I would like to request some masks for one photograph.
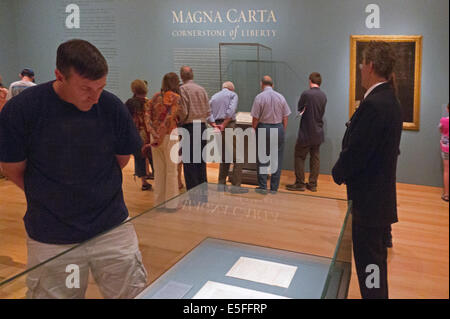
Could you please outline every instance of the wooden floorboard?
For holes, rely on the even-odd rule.
[[[388,262],[389,276],[389,290],[391,298],[449,298],[449,204],[440,199],[442,189],[434,187],[404,184],[398,183],[398,205],[399,223],[393,225],[393,238],[394,248],[389,250]],[[26,235],[22,219],[26,208],[26,202],[23,193],[10,182],[3,179],[0,182],[0,279],[10,277],[25,269],[26,261]],[[140,190],[140,181],[133,178],[133,162],[124,169],[124,196],[131,216],[135,216],[153,206],[153,192]],[[152,276],[156,276],[164,271],[164,265],[176,258],[177,252],[168,250],[156,244],[149,247],[144,248],[153,261],[160,259],[160,265],[155,261],[156,266],[152,271]],[[307,191],[311,195],[345,199],[346,195],[345,187],[334,184],[330,175],[320,175],[319,180],[318,192],[313,194]],[[352,278],[349,291],[349,298],[360,298],[359,290],[355,270],[353,265]],[[217,164],[208,164],[208,182],[217,183],[218,168]],[[294,175],[292,171],[283,171],[280,186],[284,190],[285,185],[294,182]],[[183,241],[180,237],[176,244],[183,246]],[[191,229],[194,234],[196,229]],[[193,235],[192,239],[198,238]]]

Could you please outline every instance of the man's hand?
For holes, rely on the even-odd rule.
[[[332,175],[334,182],[338,185],[340,185],[344,183],[345,182],[343,178],[338,174],[338,170],[335,165],[332,170]]]
[[[283,117],[282,124],[283,122],[284,131],[286,131],[288,123],[288,116],[284,116],[286,117]]]
[[[120,167],[122,169],[128,164],[130,157],[130,155],[116,155],[117,160]]]
[[[217,125],[217,127],[222,133],[224,131],[225,127],[223,124],[223,123],[219,125]]]
[[[256,132],[257,127],[259,123],[259,119],[254,117],[252,119],[252,127]]]

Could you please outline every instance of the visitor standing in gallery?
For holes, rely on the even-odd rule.
[[[35,79],[35,74],[33,70],[28,68],[24,68],[19,75],[20,76],[21,80],[11,83],[10,88],[9,86],[8,94],[6,99],[8,100],[15,96],[19,94],[23,91],[28,88],[37,85],[34,83]]]
[[[255,191],[262,194],[267,194],[267,182],[270,166],[270,193],[274,194],[278,191],[281,174],[285,139],[285,132],[287,128],[288,120],[288,116],[292,113],[284,97],[273,89],[273,81],[271,77],[267,75],[261,79],[261,90],[263,91],[256,96],[251,110],[252,122],[252,127],[256,130],[257,144],[257,170],[258,186]],[[269,162],[263,162],[260,157],[259,149],[263,147],[262,143],[265,143],[265,149],[270,158]],[[272,150],[271,139],[271,135],[275,133],[277,142],[277,148]],[[265,139],[261,138],[261,144],[259,135],[265,135]]]
[[[133,298],[146,286],[147,278],[133,224],[125,221],[129,218],[122,191],[122,170],[127,164],[130,158],[141,146],[141,140],[129,112],[119,98],[103,89],[107,84],[108,65],[100,51],[87,41],[75,39],[65,42],[58,47],[55,72],[56,80],[29,88],[7,102],[0,115],[0,165],[8,178],[26,193],[27,209],[24,219],[27,236],[28,269],[83,242],[84,244],[29,273],[26,280],[28,298],[84,298],[90,272],[104,298]],[[73,289],[66,284],[67,275],[66,266],[76,264],[79,269],[79,288]]]
[[[447,202],[449,201],[449,116],[445,117],[442,117],[440,121],[439,125],[441,136],[440,142],[441,150],[441,155],[443,162],[443,179],[444,191],[442,195],[442,199]],[[447,114],[449,111],[449,103],[447,106]]]
[[[306,188],[313,192],[317,192],[317,184],[320,168],[320,146],[324,141],[324,135],[323,120],[327,99],[326,94],[319,88],[323,80],[319,72],[312,72],[309,77],[309,89],[302,93],[298,103],[298,113],[301,114],[301,120],[298,132],[298,135],[295,147],[294,162],[295,173],[296,179],[294,184],[287,185],[285,189],[296,191],[304,191]],[[309,153],[310,157],[310,168],[309,181],[305,185],[305,175],[304,168],[306,157]]]
[[[133,97],[127,100],[125,104],[128,108],[142,141],[149,140],[150,133],[145,123],[145,116],[149,111],[147,101],[148,86],[143,80],[137,79],[131,83],[131,90],[133,94]],[[141,150],[137,151],[134,155],[134,164],[135,176],[141,179],[141,190],[143,191],[152,189],[152,185],[146,181],[147,176],[146,172],[147,158],[154,174],[153,162],[151,150],[149,147],[144,154]]]
[[[238,155],[236,152],[236,139],[235,135],[229,146],[226,142],[225,128],[228,128],[232,130],[236,128],[236,113],[238,105],[238,95],[236,94],[234,84],[229,81],[225,81],[222,86],[222,90],[213,95],[210,100],[211,114],[207,121],[221,132],[222,148],[222,156],[219,171],[218,184],[225,190],[226,180],[228,176],[231,162],[233,163],[233,171],[231,177],[232,186],[230,188],[230,193],[247,193],[248,189],[240,187],[241,185],[243,163],[236,159],[240,157],[243,158],[243,154]]]
[[[143,152],[151,146],[154,159],[155,173],[155,182],[154,186],[155,196],[155,206],[167,202],[163,208],[171,210],[177,209],[177,204],[174,198],[179,194],[178,179],[177,161],[173,158],[172,149],[179,150],[177,127],[181,117],[180,96],[180,80],[176,73],[171,72],[165,75],[162,80],[161,91],[157,93],[147,102],[149,111],[146,117],[145,122],[150,133],[150,138],[143,147]],[[178,152],[173,153],[178,156]]]
[[[397,160],[400,153],[399,148],[402,130],[402,117],[401,108],[395,92],[393,80],[393,72],[396,59],[395,53],[389,43],[372,41],[367,44],[363,52],[363,60],[360,65],[361,79],[361,85],[367,90],[361,103],[347,124],[347,128],[342,143],[342,150],[332,172],[334,181],[338,184],[346,184],[347,188],[348,199],[352,201],[352,229],[353,247],[355,262],[361,294],[362,298],[388,298],[387,246],[385,239],[389,237],[391,224],[397,222],[396,176]]]
[[[201,86],[194,82],[194,74],[192,68],[188,66],[182,66],[180,70],[180,74],[183,84],[180,88],[181,93],[182,127],[189,135],[188,146],[185,140],[181,142],[183,148],[187,145],[189,152],[183,151],[183,168],[186,186],[186,189],[189,190],[203,183],[207,182],[207,176],[206,163],[202,155],[203,150],[206,145],[206,140],[202,139],[203,133],[206,129],[206,122],[211,113],[207,91]],[[194,141],[194,131],[200,132],[200,141]],[[201,143],[199,148],[194,147],[194,143]],[[189,158],[185,158],[185,153],[189,153]],[[205,201],[206,197],[200,200]],[[200,196],[200,198],[205,196]]]

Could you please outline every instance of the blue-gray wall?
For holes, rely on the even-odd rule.
[[[150,81],[152,93],[158,91],[162,76],[169,71],[176,71],[178,64],[174,62],[175,49],[191,48],[193,53],[202,48],[211,55],[218,46],[218,42],[258,42],[272,48],[274,60],[287,62],[300,77],[297,89],[284,93],[293,111],[301,91],[307,88],[307,77],[311,71],[319,71],[324,78],[322,88],[328,95],[328,103],[325,119],[326,125],[326,140],[321,149],[321,172],[328,175],[339,153],[341,141],[348,118],[349,96],[349,71],[350,35],[366,34],[371,35],[423,35],[420,117],[420,131],[403,131],[397,178],[400,182],[438,186],[442,185],[442,166],[440,158],[438,123],[442,113],[442,105],[448,103],[449,51],[449,0],[376,0],[372,1],[350,0],[281,0],[277,1],[261,0],[230,0],[226,2],[215,0],[200,0],[192,1],[170,0],[163,1],[151,0],[112,1],[116,9],[118,57],[116,61],[120,68],[119,86],[115,93],[125,100],[129,95],[129,83],[136,78],[144,78]],[[0,26],[9,32],[0,32],[0,72],[4,75],[13,76],[12,68],[33,67],[36,71],[40,82],[52,79],[57,46],[64,38],[63,12],[61,3],[77,3],[77,1],[31,0],[0,0]],[[238,38],[233,41],[228,34],[224,37],[196,38],[178,38],[170,36],[173,29],[234,29],[235,25],[228,23],[173,24],[171,11],[219,10],[222,14],[231,8],[242,10],[273,9],[276,15],[277,23],[239,23],[241,29],[276,29],[276,37]],[[292,115],[288,129],[284,168],[293,169],[293,150],[299,122]],[[381,28],[368,30],[365,25],[365,7],[371,3],[379,4],[381,11]],[[10,8],[7,15],[2,9],[6,6]],[[218,76],[213,82],[218,83]]]
[[[14,11],[11,7],[12,2],[8,0],[0,0],[0,75],[3,77],[3,86],[9,86],[10,83],[18,80],[18,64],[17,50],[16,21]]]

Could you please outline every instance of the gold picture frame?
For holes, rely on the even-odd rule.
[[[364,89],[361,87],[360,74],[358,66],[362,61],[362,51],[365,45],[370,41],[383,41],[392,43],[397,54],[397,62],[394,70],[397,87],[398,97],[402,106],[404,120],[402,129],[418,131],[420,126],[420,104],[421,72],[422,48],[422,35],[350,35],[350,90],[349,99],[350,103],[349,112],[350,118],[358,107],[360,100],[364,94]]]

